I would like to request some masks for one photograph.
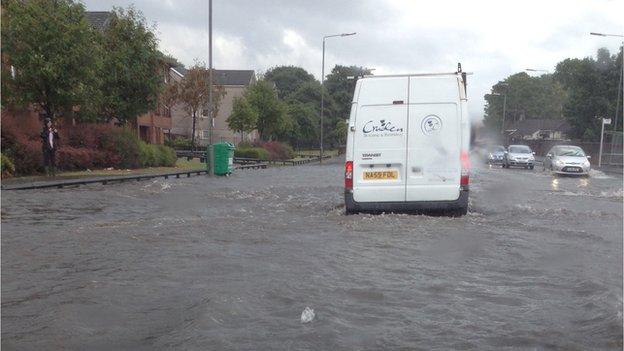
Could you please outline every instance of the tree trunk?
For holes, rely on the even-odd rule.
[[[195,110],[192,114],[192,130],[191,147],[194,152],[195,150],[195,143],[196,125],[196,112]]]

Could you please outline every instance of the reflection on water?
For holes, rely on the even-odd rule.
[[[559,180],[555,178],[554,178],[551,183],[551,187],[553,191],[558,191],[559,189]]]

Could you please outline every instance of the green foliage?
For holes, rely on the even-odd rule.
[[[288,106],[288,113],[291,117],[293,121],[293,128],[288,139],[289,143],[297,148],[306,147],[313,147],[318,145],[319,141],[319,115],[317,112],[317,106],[312,102],[304,103],[292,100]]]
[[[113,149],[119,158],[119,167],[126,168],[137,168],[142,165],[141,158],[141,142],[130,128],[122,128],[121,130],[104,136],[105,140],[103,142],[106,148]]]
[[[13,163],[10,158],[5,155],[1,153],[0,154],[0,172],[3,177],[12,175],[15,172],[15,168]]]
[[[251,106],[258,114],[256,129],[257,129],[262,140],[271,140],[277,138],[293,126],[287,114],[287,105],[279,99],[276,92],[271,83],[265,80],[260,80],[249,86],[244,96]]]
[[[336,65],[332,70],[325,81],[325,87],[332,100],[335,105],[335,115],[332,116],[334,121],[330,126],[335,126],[335,119],[339,119],[343,120],[348,118],[349,116],[355,85],[358,79],[365,75],[370,75],[371,71],[363,67],[355,66],[346,66]]]
[[[313,75],[304,70],[303,68],[294,66],[279,66],[271,69],[264,74],[264,79],[275,83],[279,98],[284,99],[297,90],[306,82],[317,82]]]
[[[177,160],[177,156],[175,150],[169,147],[162,145],[154,145],[158,150],[159,161],[158,162],[159,166],[162,166],[171,167],[175,166]]]
[[[485,95],[486,102],[484,123],[489,127],[495,130],[500,130],[503,122],[503,113],[504,95],[506,95],[505,118],[505,129],[511,128],[515,122],[524,119],[550,119],[563,118],[563,105],[565,101],[566,95],[560,83],[553,79],[552,75],[544,75],[537,77],[531,77],[527,73],[521,72],[510,76],[492,87],[492,93],[501,95]]]
[[[611,55],[608,50],[603,48],[597,51],[596,59],[589,57],[582,59],[566,59],[557,64],[556,71],[554,75],[555,79],[563,85],[568,97],[564,105],[564,113],[573,128],[573,136],[588,141],[596,141],[600,139],[600,133],[601,125],[598,117],[614,118],[617,112],[619,121],[618,130],[622,130],[621,107],[621,101],[618,109],[618,90],[622,88],[619,79],[622,61],[622,56],[621,52],[616,55]]]
[[[258,159],[263,160],[269,160],[269,152],[263,148],[259,147],[250,147],[240,148],[240,147],[235,149],[234,153],[235,157],[250,158]]]
[[[138,147],[139,145],[139,159],[138,161],[141,167],[156,167],[163,166],[170,167],[175,166],[177,159],[175,151],[171,148],[163,145],[149,144],[139,140]]]
[[[158,42],[154,33],[147,25],[145,19],[141,13],[131,6],[126,10],[119,8],[114,8],[114,15],[110,23],[104,30],[101,41],[104,52],[103,58],[102,81],[103,91],[102,112],[108,118],[116,118],[122,122],[133,121],[140,115],[155,107],[158,95],[162,88],[163,72],[158,69],[161,61],[161,54],[157,51]]]
[[[337,120],[331,135],[332,139],[336,140],[336,142],[340,145],[344,145],[346,142],[348,130],[348,125],[347,120],[339,120],[341,119]]]
[[[506,129],[512,126],[513,122],[525,118],[538,118],[542,119],[555,118],[566,118],[572,127],[572,137],[590,141],[597,141],[600,137],[600,119],[595,117],[615,118],[616,113],[621,122],[621,109],[618,109],[618,91],[621,87],[619,80],[623,54],[612,55],[604,48],[597,51],[596,58],[588,57],[581,59],[566,59],[558,63],[554,74],[548,74],[537,77],[531,77],[525,73],[514,74],[492,86],[492,92],[500,95],[486,95],[485,117],[484,121],[485,125],[497,131],[501,129],[503,110],[503,94],[507,96],[506,105]],[[618,126],[618,130],[622,130],[622,122]]]
[[[249,103],[245,97],[234,97],[232,112],[228,118],[227,121],[229,128],[240,133],[244,140],[244,133],[250,133],[256,128],[258,117],[258,113]]]
[[[73,106],[83,106],[81,114],[86,115],[93,107],[92,101],[97,101],[100,83],[101,51],[97,43],[97,34],[85,19],[83,5],[70,0],[49,1],[45,0],[34,0],[28,1],[8,0],[2,2],[2,28],[1,35],[3,62],[5,57],[16,69],[16,79],[10,79],[4,74],[2,81],[2,101],[3,105],[36,103],[50,115],[56,114],[71,115]],[[3,67],[3,72],[9,71],[7,67]]]

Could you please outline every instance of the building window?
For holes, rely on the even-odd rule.
[[[210,131],[208,130],[202,130],[202,139],[209,139],[210,135]]]

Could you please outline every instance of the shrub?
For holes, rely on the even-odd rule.
[[[76,148],[102,149],[103,146],[102,142],[107,138],[105,136],[115,132],[120,128],[110,124],[81,123],[71,127],[63,128],[60,131],[61,142],[66,145]]]
[[[111,133],[103,135],[102,145],[105,152],[113,153],[117,155],[118,159],[118,167],[127,168],[137,168],[141,166],[140,141],[132,130],[125,128],[115,128]]]
[[[294,151],[290,145],[280,142],[276,141],[271,141],[267,142],[263,142],[258,145],[268,151],[270,160],[286,160],[294,158]]]
[[[268,151],[264,149],[259,147],[254,147],[256,148],[237,148],[234,153],[235,157],[250,158],[258,159],[263,160],[267,160],[269,159],[269,155]]]
[[[159,165],[162,166],[172,167],[175,166],[177,160],[177,156],[175,150],[169,147],[162,145],[156,145],[157,148],[159,152]]]
[[[172,148],[162,145],[148,144],[142,141],[139,142],[140,156],[140,162],[143,167],[154,167],[165,166],[170,167],[175,166],[177,159],[176,153]]]
[[[84,148],[76,148],[69,146],[61,146],[57,152],[57,165],[59,169],[68,170],[82,170],[92,168],[100,168],[109,167],[108,158],[107,153],[100,150]]]
[[[11,176],[15,171],[14,165],[10,158],[5,155],[1,153],[0,154],[0,172],[2,176],[2,177]]]
[[[15,172],[16,175],[25,175],[43,172],[43,157],[41,144],[39,141],[29,140],[22,144],[18,144],[9,150],[10,152],[9,156],[14,160]]]

